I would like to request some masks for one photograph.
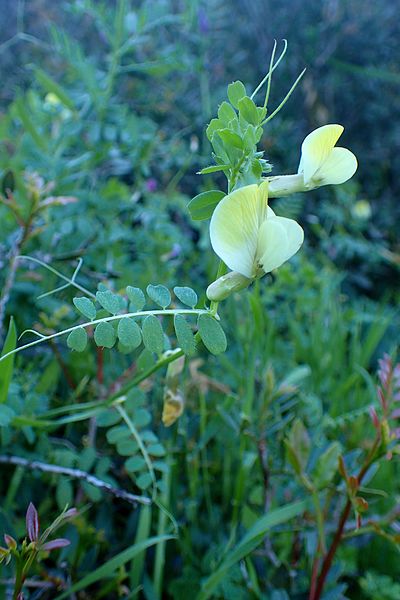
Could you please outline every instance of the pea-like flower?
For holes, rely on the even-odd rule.
[[[298,170],[298,173],[303,175],[305,187],[312,188],[330,184],[342,184],[353,176],[357,168],[357,160],[354,154],[350,150],[340,147],[336,147],[337,142],[344,130],[343,126],[336,124],[329,124],[318,128],[309,134],[303,141],[301,158]]]
[[[216,208],[212,216],[210,226],[210,235],[212,247],[217,254],[233,272],[221,278],[209,286],[207,293],[208,298],[212,300],[221,300],[233,291],[247,286],[253,280],[277,268],[293,256],[299,249],[303,242],[304,236],[303,230],[297,222],[291,219],[277,216],[268,205],[268,184],[264,182],[261,186],[253,185],[246,186],[232,192],[223,198]]]

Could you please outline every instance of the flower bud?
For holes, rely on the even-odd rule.
[[[218,279],[208,286],[206,293],[209,300],[214,301],[221,301],[225,299],[235,292],[239,291],[248,287],[253,280],[237,272],[231,271]]]
[[[16,550],[17,546],[17,543],[15,539],[11,536],[7,534],[5,534],[4,537],[5,542],[7,546],[10,550]]]

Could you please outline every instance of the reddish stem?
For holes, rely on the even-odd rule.
[[[352,507],[351,499],[349,499],[346,504],[341,515],[337,529],[333,540],[328,552],[323,561],[321,570],[314,592],[313,588],[314,584],[312,578],[309,600],[320,600],[327,575],[331,567],[334,556],[342,538],[344,528]],[[367,471],[373,462],[375,457],[376,451],[380,443],[380,435],[378,434],[370,451],[357,477],[358,485],[360,485]]]
[[[313,600],[315,594],[317,582],[319,565],[320,565],[320,546],[318,543],[316,554],[314,558],[311,577],[310,589],[309,600]]]
[[[310,600],[319,600],[321,596],[325,582],[326,577],[331,567],[334,556],[340,543],[345,525],[351,510],[352,505],[350,500],[348,500],[343,511],[333,540],[328,552],[324,559],[319,577],[313,595],[310,594]]]

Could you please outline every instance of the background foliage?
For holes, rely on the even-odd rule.
[[[88,0],[61,2],[5,0],[1,15],[0,166],[4,192],[11,189],[22,221],[19,226],[11,209],[0,203],[0,266],[2,342],[12,314],[19,332],[33,326],[46,334],[75,325],[79,317],[71,299],[82,294],[70,286],[55,294],[42,296],[60,285],[60,278],[40,264],[15,256],[28,255],[71,278],[80,257],[84,260],[75,281],[89,290],[125,294],[126,285],[146,290],[148,284],[194,287],[203,308],[205,286],[215,278],[215,260],[209,248],[207,222],[191,222],[186,203],[199,192],[226,185],[218,173],[200,178],[194,173],[210,163],[205,127],[225,95],[228,82],[240,78],[252,90],[266,72],[273,39],[288,38],[289,51],[273,82],[272,101],[277,104],[305,65],[307,74],[284,110],[272,121],[261,143],[275,174],[297,170],[301,141],[312,128],[331,121],[345,124],[344,145],[356,152],[360,165],[356,178],[347,184],[273,202],[277,213],[299,219],[306,231],[306,248],[287,266],[219,307],[228,342],[228,353],[214,357],[201,344],[180,375],[165,379],[165,370],[150,378],[157,354],[176,346],[172,320],[163,316],[163,340],[122,354],[90,344],[82,354],[69,351],[64,341],[39,346],[17,356],[7,399],[0,406],[1,453],[86,472],[112,485],[155,501],[135,507],[86,482],[67,476],[1,463],[0,531],[23,538],[25,508],[33,500],[45,525],[69,503],[81,511],[62,534],[73,543],[42,561],[35,575],[64,589],[81,584],[78,598],[165,597],[307,599],[310,575],[317,548],[316,514],[312,504],[294,504],[310,497],[287,459],[287,438],[293,442],[301,422],[311,443],[304,467],[318,489],[327,537],[332,536],[344,501],[345,487],[336,470],[337,455],[343,453],[348,470],[355,473],[375,434],[368,407],[376,404],[377,362],[384,352],[395,354],[398,335],[399,203],[399,39],[395,5],[382,0],[368,6],[360,1],[288,2],[190,1],[96,2]],[[395,456],[367,474],[363,495],[369,502],[362,535],[354,535],[354,514],[329,576],[324,598],[398,598],[398,460]],[[184,414],[170,429],[161,424],[165,384],[186,403]],[[54,587],[28,591],[28,598],[54,598]],[[123,408],[109,405],[122,388],[128,396]],[[1,583],[5,591],[11,570],[1,566]],[[287,510],[271,522],[263,520],[274,510]],[[368,521],[380,523],[380,536],[374,536]],[[173,293],[172,306],[182,306]],[[330,469],[327,451],[335,458]]]

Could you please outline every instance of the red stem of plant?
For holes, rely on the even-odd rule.
[[[320,573],[316,586],[315,587],[314,565],[313,570],[309,600],[320,600],[327,575],[331,567],[333,559],[342,537],[345,525],[351,511],[352,505],[351,501],[349,499],[344,508],[333,540],[328,552],[323,561]],[[364,476],[371,465],[375,456],[376,450],[380,442],[380,436],[378,435],[375,440],[373,445],[357,478],[359,486],[360,485]]]
[[[319,565],[320,565],[320,545],[318,544],[317,550],[314,559],[312,569],[311,579],[310,586],[309,600],[313,600],[315,594],[317,582]]]
[[[332,562],[337,549],[340,543],[345,525],[350,513],[352,504],[351,504],[350,500],[348,500],[343,511],[333,540],[328,552],[324,559],[319,577],[313,595],[310,590],[310,600],[319,600],[321,596],[325,582],[326,577],[331,567]]]

